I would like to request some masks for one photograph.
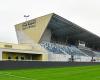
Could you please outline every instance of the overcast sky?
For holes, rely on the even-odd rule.
[[[46,14],[53,13],[53,12],[69,20],[86,29],[98,35],[99,37],[100,35],[100,0],[0,0],[0,42],[8,42],[17,43],[17,39],[14,25],[21,22],[25,21],[24,15],[29,15],[31,16],[27,19],[32,19]]]

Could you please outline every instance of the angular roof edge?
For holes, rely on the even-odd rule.
[[[73,22],[70,21],[65,18],[62,18],[64,17],[57,15],[59,14],[52,13],[51,12],[52,16],[58,17],[57,18],[66,23],[79,28],[82,30],[83,30],[99,38],[100,38],[100,36],[96,35],[97,34],[93,33],[90,31],[86,29],[85,29],[82,27]]]

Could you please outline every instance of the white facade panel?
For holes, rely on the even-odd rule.
[[[0,48],[0,60],[2,60],[2,50]]]
[[[70,56],[62,54],[56,54],[50,53],[52,54],[48,54],[48,61],[69,61]]]
[[[92,57],[86,56],[74,56],[74,61],[79,62],[91,62]]]

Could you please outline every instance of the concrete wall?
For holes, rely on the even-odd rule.
[[[19,24],[15,25],[16,32],[17,34],[18,42],[20,43],[24,43],[29,44],[38,43],[40,40],[44,32],[47,27],[50,20],[53,14],[49,14],[47,15],[33,19]]]
[[[85,66],[96,65],[100,65],[100,62],[54,62],[50,61],[52,62],[48,61],[49,62],[45,61],[41,62],[42,61],[0,61],[0,69],[10,69],[23,68],[21,69],[26,68],[41,68],[39,67],[43,68],[46,67],[44,68],[51,67],[61,67],[74,66]]]
[[[6,49],[4,48],[4,49],[2,48],[0,49],[0,60],[7,60],[9,55],[12,56],[12,59],[14,59],[15,60],[15,58],[17,55],[18,57],[22,57],[22,56],[30,56],[30,55],[34,55],[35,53],[36,55],[41,54],[42,55],[41,61],[48,61],[48,54],[46,52],[40,52],[39,51],[38,52],[35,49],[34,51],[30,50],[28,51],[28,50],[19,50],[19,49],[17,50],[17,49],[9,49],[10,48]],[[26,57],[25,60],[27,60]],[[11,53],[12,55],[10,55]],[[38,50],[38,49],[37,49]]]
[[[45,41],[50,42],[51,40],[51,33],[50,29],[46,29],[41,38],[39,42]]]
[[[25,50],[32,50],[32,46],[31,45],[19,44],[8,43],[4,43],[0,42],[0,48],[1,48],[5,49],[3,48],[8,49],[15,49],[18,50],[16,49]]]
[[[0,60],[8,60],[8,57],[11,57],[11,60],[15,60],[13,61],[19,60],[20,62],[22,56],[23,58],[24,56],[24,60],[27,60],[25,61],[30,60],[35,60],[44,61],[48,61],[48,54],[40,54],[32,53],[28,53],[14,52],[10,52],[4,51],[4,52],[0,54],[1,56],[0,55],[1,59]],[[18,59],[15,58],[18,57]]]

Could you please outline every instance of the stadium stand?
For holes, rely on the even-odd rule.
[[[63,53],[64,54],[74,55],[83,56],[89,56],[87,55],[76,47],[72,45],[68,46],[55,43],[46,42],[42,42],[41,45],[41,46],[45,48],[49,51],[57,54]]]
[[[94,57],[95,57],[96,54],[89,48],[82,46],[78,46],[79,49],[83,52],[89,56]]]

